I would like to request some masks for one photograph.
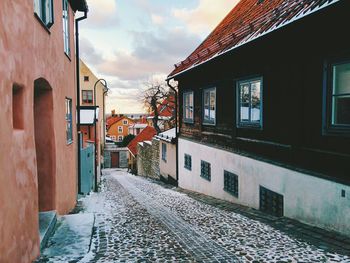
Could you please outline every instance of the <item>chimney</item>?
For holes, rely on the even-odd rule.
[[[111,112],[112,117],[116,116],[115,115],[115,110],[114,108]]]

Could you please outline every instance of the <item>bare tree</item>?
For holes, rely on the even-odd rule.
[[[145,89],[142,95],[142,101],[144,105],[148,112],[153,113],[152,123],[158,134],[162,131],[159,126],[159,117],[164,107],[168,107],[168,109],[172,111],[173,115],[168,121],[170,126],[173,121],[174,123],[174,99],[175,97],[173,93],[169,91],[169,89],[166,84],[167,83],[156,81],[150,81],[145,84]],[[166,101],[166,103],[163,102]]]

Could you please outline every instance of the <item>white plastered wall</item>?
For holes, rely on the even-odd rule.
[[[326,180],[257,160],[205,145],[180,138],[179,141],[179,187],[212,196],[229,201],[259,209],[259,187],[260,185],[284,196],[284,216],[314,225],[335,230],[350,236],[350,187],[345,185]],[[224,170],[232,172],[238,175],[239,179],[239,196],[237,199],[223,190],[224,185],[223,176]],[[201,160],[211,163],[211,180],[210,182],[200,177],[200,164]],[[184,168],[184,153],[192,155],[192,170],[190,171]],[[346,192],[345,198],[340,195],[343,189]]]

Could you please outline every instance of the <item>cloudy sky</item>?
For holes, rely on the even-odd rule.
[[[119,113],[137,113],[144,112],[140,99],[142,88],[146,82],[152,79],[164,79],[172,70],[174,64],[186,58],[204,39],[235,5],[238,0],[87,0],[89,7],[88,19],[80,23],[81,57],[97,76],[106,79],[111,90],[107,100],[107,112],[114,108]]]

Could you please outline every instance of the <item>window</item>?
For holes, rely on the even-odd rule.
[[[128,120],[123,120],[123,125],[127,125],[128,124]]]
[[[123,126],[118,126],[118,133],[123,133]]]
[[[121,142],[123,141],[123,136],[118,136],[118,141]]]
[[[238,82],[238,95],[237,97],[238,101],[237,106],[238,104],[238,127],[250,126],[260,128],[262,127],[262,78],[258,78],[256,79],[246,80]]]
[[[167,160],[167,145],[164,143],[162,143],[162,159],[165,163]]]
[[[12,88],[12,107],[13,125],[13,129],[23,129],[24,127],[24,119],[23,102],[24,104],[23,98],[24,94],[23,93],[23,87],[20,86],[15,84]]]
[[[64,51],[69,57],[70,55],[70,44],[69,19],[69,7],[68,0],[63,0],[63,31],[64,47]]]
[[[192,92],[185,92],[183,95],[183,114],[184,122],[193,123],[194,119],[194,111],[193,113],[194,107],[194,93]]]
[[[205,161],[201,160],[201,174],[200,176],[205,179],[209,181],[211,181],[211,167],[210,163],[209,163]]]
[[[338,131],[350,129],[350,61],[346,62],[333,64],[329,67],[331,72],[328,72],[329,79],[328,86],[328,114],[327,112],[328,127]]]
[[[67,97],[65,101],[66,111],[66,118],[65,116],[66,122],[66,139],[67,143],[71,143],[73,141],[73,137],[72,114],[72,99],[68,98]]]
[[[192,162],[191,155],[185,154],[184,157],[184,168],[186,168],[186,169],[191,171],[192,167]]]
[[[85,82],[89,82],[89,76],[84,76],[84,80]]]
[[[273,216],[282,217],[284,213],[284,200],[283,195],[279,194],[261,186],[260,185],[260,190],[259,192],[260,196],[260,200],[259,209],[264,212],[273,215]]]
[[[93,91],[91,90],[82,90],[82,102],[85,103],[92,104],[93,102]]]
[[[34,12],[36,15],[43,23],[47,28],[49,28],[54,24],[53,9],[53,0],[34,0]]]
[[[215,126],[216,118],[216,88],[212,88],[208,89],[205,89],[203,92],[203,124],[214,124]]]
[[[230,193],[234,196],[238,198],[238,177],[237,175],[232,173],[225,170],[224,173],[224,190]]]

